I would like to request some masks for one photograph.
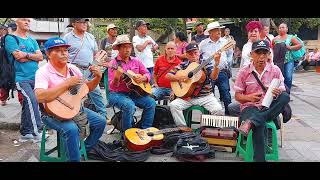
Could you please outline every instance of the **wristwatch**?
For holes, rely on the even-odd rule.
[[[29,57],[29,53],[27,53],[26,58],[29,59],[30,55]]]

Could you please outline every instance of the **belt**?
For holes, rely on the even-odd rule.
[[[90,65],[90,63],[88,66],[84,66],[74,63],[70,63],[72,64],[83,70],[87,70]]]

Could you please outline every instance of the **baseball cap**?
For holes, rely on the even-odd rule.
[[[74,18],[74,22],[85,22],[90,20],[87,18]]]
[[[108,25],[106,30],[107,30],[108,33],[109,29],[118,28],[118,27],[113,24],[110,24]]]
[[[252,44],[252,51],[255,51],[259,49],[265,49],[269,51],[270,51],[270,45],[268,41],[264,40],[259,40],[255,42]]]
[[[150,24],[151,23],[147,23],[143,20],[138,20],[135,27],[136,29],[142,25],[145,25],[149,26]]]
[[[188,52],[194,50],[198,50],[199,48],[198,49],[198,44],[193,42],[189,43],[186,47],[186,52]]]
[[[52,37],[54,38],[50,38],[45,42],[44,47],[45,45],[45,51],[47,51],[52,48],[57,47],[62,47],[60,46],[69,47],[72,45],[67,44],[66,41],[59,37]]]

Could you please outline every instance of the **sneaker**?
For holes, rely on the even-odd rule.
[[[37,135],[33,135],[33,137],[32,141],[35,143],[40,142],[42,138],[42,132]],[[45,140],[46,139],[51,136],[46,132],[45,136]]]
[[[26,142],[34,139],[34,136],[31,134],[27,134],[25,135],[21,135],[20,140],[19,138],[19,142]]]

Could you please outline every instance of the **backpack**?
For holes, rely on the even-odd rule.
[[[294,37],[300,42],[302,46],[299,50],[295,50],[289,51],[290,56],[290,60],[291,59],[295,61],[299,61],[298,60],[302,59],[305,54],[305,45],[303,41],[296,35],[288,35],[288,38],[286,40],[286,44],[289,45],[290,45],[292,37]]]
[[[0,55],[0,80],[1,78],[0,84],[0,88],[2,88],[6,90],[10,93],[10,89],[12,98],[14,98],[13,92],[15,89],[15,74],[14,59],[13,62],[10,62],[8,58],[8,55],[5,49],[5,40],[7,36],[12,36],[16,41],[19,46],[19,41],[17,37],[13,35],[9,34],[8,34],[4,36],[2,42],[1,40]]]
[[[212,148],[210,146],[206,140],[202,138],[199,134],[197,136],[195,133],[191,132],[187,132],[181,134],[179,139],[177,143],[174,148],[173,155],[174,156],[181,161],[194,162],[199,162],[203,161],[208,158],[215,158],[215,150]]]
[[[113,110],[115,114],[113,115],[111,119],[111,123],[114,127],[115,128],[111,131],[112,133],[114,129],[116,129],[121,132],[123,132],[122,127],[122,111],[120,111],[116,112],[113,106]],[[132,123],[132,127],[137,127],[137,119],[134,115],[134,121]]]
[[[155,109],[155,113],[153,122],[152,127],[159,128],[157,129],[162,129],[170,127],[175,124],[174,120],[169,107],[168,105],[156,105]],[[135,127],[139,128],[141,127],[142,121],[138,121],[135,125]]]
[[[166,128],[168,126],[175,125],[175,123],[172,115],[170,109],[170,107],[166,105],[157,105],[155,109],[155,113],[154,117],[153,124],[152,126],[156,128],[161,129]]]

